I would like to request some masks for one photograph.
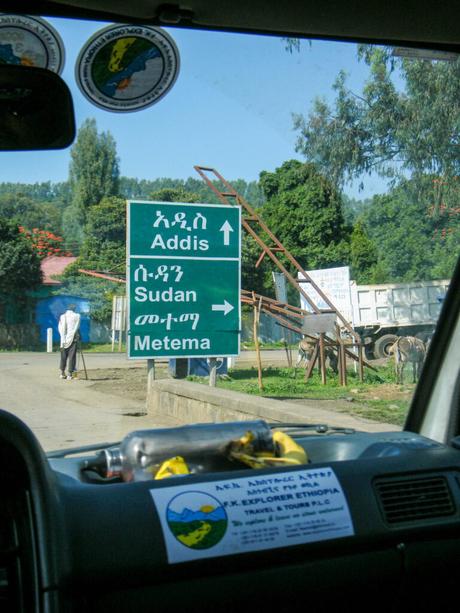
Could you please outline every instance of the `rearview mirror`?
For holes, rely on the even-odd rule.
[[[67,85],[57,74],[42,68],[7,65],[0,65],[0,151],[61,149],[69,146],[75,138],[75,122],[72,98]]]

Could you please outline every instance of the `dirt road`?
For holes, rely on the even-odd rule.
[[[80,379],[69,381],[59,379],[58,362],[57,354],[20,352],[0,353],[0,407],[13,413],[25,422],[33,431],[46,451],[55,449],[107,441],[117,441],[130,431],[141,428],[175,425],[175,420],[165,418],[153,420],[143,414],[145,410],[145,400],[141,400],[105,390],[100,392],[94,387],[97,381],[87,381]],[[139,364],[130,362],[122,354],[86,354],[85,358],[87,369],[94,370],[108,367],[117,368],[131,368],[143,375],[145,387],[145,362]]]
[[[171,418],[145,416],[146,380],[146,362],[128,361],[125,354],[109,353],[104,354],[92,353],[85,354],[86,365],[90,375],[90,380],[84,380],[82,370],[77,380],[68,381],[59,379],[58,363],[59,359],[58,353],[6,352],[0,354],[0,407],[9,411],[21,418],[33,431],[46,451],[50,450],[94,443],[118,441],[127,433],[137,429],[178,425],[178,421]],[[263,352],[264,366],[287,366],[286,352],[279,350]],[[255,362],[255,352],[244,351],[236,362],[239,367],[251,367]],[[156,361],[156,378],[167,377],[167,361]],[[186,415],[182,423],[188,422]]]
[[[127,433],[136,429],[178,425],[177,421],[170,418],[153,418],[144,416],[146,388],[146,362],[128,361],[124,353],[85,353],[85,361],[92,380],[84,380],[82,370],[77,380],[68,381],[59,379],[58,363],[59,357],[58,353],[21,352],[0,352],[0,407],[16,415],[30,427],[46,451],[56,449],[101,442],[119,440]],[[268,362],[278,365],[286,365],[286,355],[284,351],[266,351]],[[241,364],[252,364],[255,353],[250,351],[242,353]],[[166,376],[167,361],[157,361],[157,375]],[[129,376],[120,377],[120,369],[129,369]],[[82,369],[81,360],[78,368]]]

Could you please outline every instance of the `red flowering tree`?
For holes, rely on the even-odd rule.
[[[53,255],[60,256],[72,256],[72,253],[63,249],[63,238],[49,231],[36,228],[28,230],[22,226],[19,226],[19,230],[31,243],[40,259]]]

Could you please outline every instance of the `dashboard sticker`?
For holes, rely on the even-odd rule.
[[[152,489],[151,494],[159,515],[166,546],[169,564],[270,549],[352,536],[354,531],[352,520],[343,490],[332,468],[321,468],[234,479]]]
[[[173,86],[178,76],[180,63],[179,53],[175,43],[169,34],[160,28],[135,25],[111,25],[95,33],[84,46],[78,57],[75,70],[76,81],[82,93],[90,102],[103,109],[116,112],[128,112],[141,110],[150,106],[159,101]]]
[[[9,14],[0,14],[0,64],[6,64],[38,67],[47,69],[60,74],[64,65],[64,46],[61,38],[55,29],[42,18]]]

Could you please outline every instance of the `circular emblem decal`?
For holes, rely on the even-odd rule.
[[[223,505],[214,497],[204,492],[194,491],[180,494],[174,497],[168,505],[166,512],[167,523],[174,537],[184,546],[195,550],[211,548],[221,541],[226,532],[228,521],[227,515]]]
[[[8,14],[0,14],[0,64],[8,64],[39,67],[61,74],[64,64],[64,48],[61,38],[53,27],[41,18]]]
[[[172,87],[178,75],[180,62],[178,50],[172,38],[164,31],[158,28],[134,25],[106,27],[93,35],[80,52],[76,66],[76,80],[84,96],[97,106],[110,111],[121,112],[137,111],[152,105],[162,98]]]

